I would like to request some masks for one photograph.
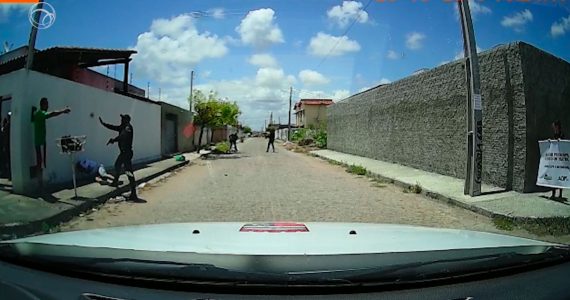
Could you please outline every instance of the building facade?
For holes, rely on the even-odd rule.
[[[308,128],[313,127],[317,128],[322,127],[326,127],[327,119],[326,107],[334,103],[332,99],[302,99],[296,103],[294,107],[296,120],[296,126],[300,128]]]

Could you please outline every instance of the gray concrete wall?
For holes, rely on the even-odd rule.
[[[560,120],[567,139],[570,139],[570,63],[529,45],[522,44],[521,48],[523,73],[524,77],[527,114],[527,135],[526,146],[528,155],[526,163],[527,167],[526,178],[528,185],[528,190],[538,189],[535,185],[540,154],[537,141],[547,139],[552,135],[551,123],[555,120]]]
[[[466,95],[468,86],[465,81],[464,60],[459,60],[413,76],[354,95],[328,108],[328,148],[334,150],[405,165],[458,178],[464,178],[466,154]],[[537,173],[535,169],[525,168],[527,162],[527,148],[530,156],[537,156],[528,145],[527,126],[536,126],[527,122],[527,109],[525,105],[525,75],[528,87],[528,72],[543,74],[549,69],[556,73],[548,76],[568,77],[565,67],[550,67],[544,70],[542,65],[548,56],[522,42],[499,46],[480,54],[480,59],[483,105],[483,182],[519,191],[529,191],[535,188],[531,172]],[[523,55],[537,57],[523,65]],[[556,94],[561,92],[552,88],[540,93]],[[569,64],[558,60],[551,65]],[[532,145],[536,148],[536,138]]]
[[[184,109],[167,103],[161,102],[161,144],[162,154],[166,154],[165,151],[166,146],[164,137],[166,125],[167,114],[172,114],[177,116],[177,138],[178,152],[186,152],[194,150],[194,144],[192,140],[192,136],[186,136],[185,130],[188,125],[192,124],[192,115],[189,110]]]

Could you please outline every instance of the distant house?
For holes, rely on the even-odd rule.
[[[326,126],[327,116],[326,111],[326,107],[334,103],[332,99],[302,99],[296,103],[294,107],[296,118],[296,123],[297,127],[302,128],[317,127],[322,126]]]

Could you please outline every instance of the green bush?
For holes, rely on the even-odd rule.
[[[326,131],[321,129],[317,131],[314,137],[315,142],[318,148],[326,148],[327,146],[327,133]]]
[[[348,166],[346,171],[349,173],[351,173],[359,175],[366,175],[367,171],[364,167],[357,165],[352,165]]]
[[[214,151],[217,153],[228,153],[230,149],[230,146],[228,142],[220,142],[216,144],[215,147]]]
[[[304,128],[302,128],[297,130],[296,130],[291,137],[292,141],[297,142],[299,141],[307,138],[309,130]]]

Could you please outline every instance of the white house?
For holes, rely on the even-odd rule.
[[[33,176],[32,167],[36,165],[31,118],[32,105],[38,107],[41,97],[48,97],[50,109],[70,108],[72,113],[47,120],[47,168],[43,173],[45,184],[70,182],[72,174],[71,163],[68,156],[60,154],[56,142],[59,137],[66,135],[87,135],[87,140],[84,152],[78,153],[77,158],[85,157],[103,163],[111,168],[118,153],[117,145],[106,146],[106,142],[118,133],[106,129],[99,124],[98,117],[109,123],[119,124],[121,114],[130,114],[134,130],[134,163],[157,160],[161,154],[161,105],[144,97],[144,91],[128,84],[126,75],[122,82],[88,69],[88,67],[110,64],[124,64],[127,73],[131,55],[136,52],[129,50],[100,49],[69,47],[56,47],[36,52],[32,70],[25,69],[26,53],[22,48],[14,50],[20,54],[9,53],[4,58],[0,57],[0,99],[2,110],[10,109],[12,114],[10,143],[13,190],[17,193],[25,193],[34,190],[38,182]]]

